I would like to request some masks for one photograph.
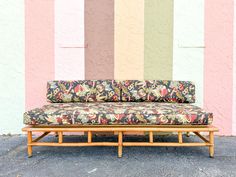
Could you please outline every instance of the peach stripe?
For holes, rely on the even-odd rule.
[[[232,135],[232,109],[233,87],[233,71],[232,67],[233,63],[233,13],[233,0],[206,0],[205,3],[205,63],[204,71],[205,73],[204,90],[204,103],[205,108],[214,113],[214,124],[220,128],[220,134],[228,135]]]
[[[115,79],[144,79],[144,0],[135,0],[121,1],[117,0],[115,3],[115,22],[114,20],[115,26],[115,54],[114,58],[115,62],[114,75]]]
[[[46,93],[46,81],[54,79],[54,0],[34,0],[36,1],[29,0],[25,0],[25,47],[25,72],[26,94],[26,109],[28,110],[36,107],[41,106],[47,102],[45,97]]]

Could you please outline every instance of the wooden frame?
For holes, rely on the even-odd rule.
[[[32,157],[32,147],[35,146],[118,146],[118,157],[122,157],[122,150],[123,146],[182,146],[186,147],[199,146],[204,146],[209,147],[209,156],[214,158],[214,132],[219,131],[216,127],[209,125],[103,125],[105,126],[97,125],[92,125],[88,126],[82,125],[80,126],[76,125],[60,126],[39,125],[35,126],[26,126],[21,130],[27,132],[28,142],[27,140],[28,152],[28,157]],[[92,142],[92,132],[118,132],[118,142]],[[123,132],[149,132],[149,142],[123,142]],[[67,143],[63,142],[63,132],[86,132],[88,136],[87,142],[73,143]],[[178,142],[154,142],[153,137],[154,132],[178,132]],[[188,137],[190,132],[192,132],[200,138],[203,142],[201,143],[197,142],[189,143],[183,142],[182,134],[186,132]],[[39,142],[43,137],[47,136],[47,135],[52,132],[56,133],[58,136],[58,142]],[[32,140],[32,132],[42,132],[42,135]],[[209,132],[209,139],[200,134],[200,132]]]

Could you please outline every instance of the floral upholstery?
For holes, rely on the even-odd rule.
[[[24,114],[24,123],[29,125],[46,124],[60,125],[67,124],[100,124],[105,125],[112,124],[110,125],[119,124],[147,124],[158,125],[169,124],[173,125],[186,124],[193,124],[195,125],[200,124],[202,125],[211,124],[213,118],[213,114],[205,111],[198,107],[190,104],[180,103],[169,103],[147,102],[123,102],[81,103],[55,103],[43,106],[42,108],[37,108],[29,111]]]
[[[140,81],[142,80],[126,80],[122,81],[112,80],[79,80],[75,81],[49,81],[47,85],[47,100],[52,103],[48,105],[28,111],[24,113],[24,123],[29,125],[48,124],[56,125],[73,124],[95,124],[110,125],[119,124],[123,125],[130,124],[140,124],[161,125],[165,124],[176,125],[183,124],[204,125],[211,124],[213,119],[213,114],[205,111],[199,107],[198,107],[188,103],[195,103],[195,86],[192,82],[186,81],[172,81],[150,80]]]
[[[110,101],[108,102],[116,101],[120,101],[120,87],[119,82],[118,82],[114,80],[80,80],[76,81],[49,81],[47,85],[47,99],[49,102],[56,103],[77,102],[99,102]]]
[[[147,90],[146,83],[145,81],[135,80],[126,80],[121,82],[121,87],[122,93],[121,100],[124,101],[147,101]]]
[[[138,101],[165,102],[186,103],[194,103],[195,101],[195,86],[192,82],[186,81],[173,81],[151,80],[142,81],[136,80],[127,80],[121,82],[121,88],[122,96],[121,100],[124,101]]]
[[[147,101],[156,102],[166,102],[189,103],[195,103],[195,86],[192,82],[186,81],[173,81],[151,80],[141,81],[143,80],[126,80],[122,81],[112,80],[79,80],[77,81],[49,81],[47,87],[47,101],[54,103],[80,102],[115,102],[119,101],[130,102],[130,101],[137,102]]]

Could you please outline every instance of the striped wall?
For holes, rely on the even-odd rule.
[[[145,32],[144,36],[145,40],[144,47],[144,55],[145,53],[144,62],[144,79],[164,79],[169,80],[173,78],[173,28],[174,22],[173,24],[174,12],[174,0],[145,0],[145,11],[144,15],[145,23]]]
[[[54,1],[50,0],[44,1],[36,0],[32,1],[30,0],[26,0],[25,3],[25,100],[26,98],[25,105],[27,110],[46,104],[45,95],[46,91],[45,82],[47,80],[51,80],[55,78],[55,72],[54,49]]]
[[[115,58],[114,56],[115,64],[114,71],[115,75],[115,79],[133,79],[137,78],[140,79],[144,79],[144,64],[143,66],[144,60],[144,0],[130,0],[128,1],[115,1],[115,32],[114,36],[115,40]]]
[[[55,73],[55,79],[71,79],[69,80],[78,79],[85,79],[85,70],[84,66],[85,62],[84,58],[85,54],[84,45],[84,0],[70,0],[70,3],[68,3],[68,0],[56,0],[54,7],[54,32],[55,30],[54,37],[54,57],[55,67],[54,65]]]
[[[72,0],[68,1],[64,0],[0,0],[0,78],[2,82],[0,89],[2,93],[0,98],[3,103],[1,107],[2,117],[0,121],[0,133],[19,133],[22,126],[22,112],[46,104],[45,98],[46,88],[46,81],[56,79],[66,79],[70,80],[77,79],[157,79],[190,80],[196,82],[196,89],[197,105],[202,106],[215,114],[214,124],[220,128],[220,135],[236,135],[236,34],[236,19],[234,14],[235,0],[126,0]]]
[[[205,108],[214,112],[215,119],[215,123],[220,129],[222,134],[229,135],[233,133],[232,126],[233,120],[235,120],[236,118],[232,116],[233,110],[233,49],[233,32],[234,4],[233,0],[226,0],[228,1],[220,0],[207,0],[205,6],[205,44],[204,77],[204,106]]]
[[[84,45],[86,46],[85,53],[85,78],[88,79],[104,79],[102,78],[113,79],[114,77],[114,0],[85,0],[85,12],[84,10],[85,18],[85,38]]]
[[[204,84],[203,86],[204,78],[204,49],[205,45],[204,40],[204,6],[205,8],[204,0],[176,0],[174,6],[174,21],[173,54],[173,80],[193,80],[196,85],[196,104],[203,107],[203,96]]]

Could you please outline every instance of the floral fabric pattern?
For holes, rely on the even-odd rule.
[[[147,99],[147,92],[146,81],[134,80],[125,80],[127,81],[122,81],[121,84],[122,97],[121,100],[124,101],[146,101]]]
[[[56,103],[78,102],[103,102],[107,101],[111,102],[120,101],[120,87],[119,82],[118,82],[114,80],[79,80],[77,81],[49,81],[47,85],[47,99],[49,102]]]
[[[33,125],[43,124],[60,125],[72,124],[85,125],[89,124],[110,125],[118,124],[121,125],[143,124],[152,125],[183,125],[181,124],[190,125],[204,125],[211,124],[213,119],[213,114],[205,111],[199,107],[195,106],[191,104],[179,103],[169,103],[147,102],[95,102],[97,103],[91,102],[93,103],[55,103],[43,106],[42,108],[37,108],[29,111],[24,114],[24,124]]]
[[[184,103],[194,103],[195,101],[195,86],[192,82],[188,81],[166,81],[152,80],[148,80],[147,82],[146,80],[147,94],[147,100],[150,101],[165,102]]]
[[[121,82],[122,101],[141,101],[162,102],[184,103],[194,103],[195,101],[195,86],[192,82],[186,81],[176,81],[148,80],[144,81],[134,80],[127,80]]]

